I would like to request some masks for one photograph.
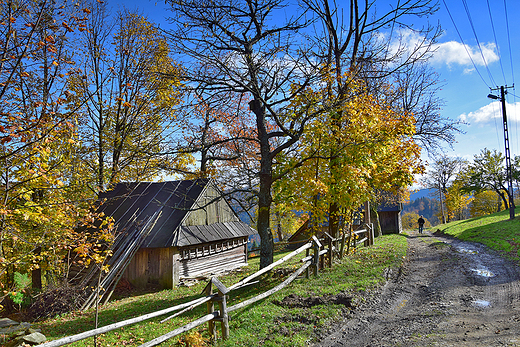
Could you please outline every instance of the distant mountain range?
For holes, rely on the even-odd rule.
[[[421,215],[429,221],[433,225],[437,225],[440,221],[436,214],[438,213],[439,209],[439,205],[438,201],[435,197],[435,189],[422,189],[411,194],[408,203],[403,204],[403,214],[415,212],[419,215]]]
[[[434,189],[421,189],[410,194],[410,201],[425,197],[429,198],[433,198],[434,194],[436,194],[436,190]]]

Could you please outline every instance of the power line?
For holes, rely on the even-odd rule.
[[[506,27],[507,36],[509,52],[509,56],[513,86],[513,90],[516,94],[515,83],[515,76],[514,72],[512,55],[511,40],[510,34],[508,14],[506,0],[504,0],[504,8]],[[518,139],[518,121],[515,121],[515,131],[516,139]],[[520,153],[519,148],[519,141],[516,141],[516,153]],[[517,114],[516,107],[514,107],[513,110],[515,119],[517,119]],[[515,94],[511,94],[514,98],[514,103],[512,104],[516,105],[516,98],[518,98]]]
[[[468,50],[468,46],[465,44],[461,34],[460,33],[456,24],[447,5],[445,0],[443,0],[444,5],[452,22],[461,41],[467,53],[469,58],[473,65],[476,71],[486,86],[491,89],[491,88],[488,83],[487,83],[478,69],[469,51]]]
[[[510,34],[509,24],[507,7],[506,2],[506,0],[504,0],[504,7],[506,22],[506,26],[508,42],[509,50],[509,54],[511,69],[512,78],[513,86],[515,85],[514,74],[513,64],[512,53],[511,43]]]
[[[495,28],[493,19],[490,5],[489,0],[487,0],[487,3],[488,11],[491,23],[493,35],[494,37],[495,45],[497,49],[499,56],[499,61],[503,77],[504,81],[504,84],[506,84],[506,79],[504,70],[503,66],[500,52],[500,48],[498,44],[498,40],[497,40]]]
[[[486,69],[488,73],[488,75],[493,85],[497,85],[492,75],[484,55],[482,49],[482,48],[477,35],[468,6],[466,0],[462,0],[463,6],[464,4],[465,11],[467,15],[478,47]]]

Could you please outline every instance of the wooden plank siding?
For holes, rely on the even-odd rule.
[[[174,255],[177,253],[173,246],[168,248],[142,248],[138,250],[125,271],[123,277],[127,279],[134,287],[143,288],[152,285],[158,285],[164,289],[173,287],[176,278],[174,268]]]
[[[378,212],[381,229],[384,234],[392,234],[397,233],[397,234],[401,232],[400,212]]]
[[[200,197],[194,207],[182,224],[186,226],[205,225],[235,221],[238,219],[228,203],[223,199],[217,200],[221,196],[213,187],[208,187],[206,190],[204,195]]]
[[[224,270],[228,270],[247,265],[247,238],[236,239],[179,248],[178,247],[160,248],[140,248],[125,271],[123,277],[129,281],[132,285],[138,288],[144,288],[151,285],[158,285],[163,289],[171,289],[178,283],[180,278],[191,277],[197,276],[206,273],[217,273]]]

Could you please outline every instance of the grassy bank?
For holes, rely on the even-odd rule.
[[[437,226],[431,229],[434,230],[439,229],[445,233],[466,241],[479,242],[489,247],[502,253],[502,254],[520,264],[520,212],[514,220],[509,220],[509,211],[506,210],[501,212],[490,215],[459,221],[451,222],[441,226]]]
[[[298,279],[285,289],[268,298],[230,314],[230,339],[219,343],[220,346],[304,346],[315,337],[317,331],[327,329],[333,321],[337,320],[346,306],[341,303],[334,303],[334,296],[343,292],[354,296],[358,293],[375,287],[384,281],[383,274],[386,268],[400,266],[406,254],[406,235],[389,235],[377,239],[374,246],[360,249],[355,253],[334,264],[333,269],[325,269],[316,277]],[[199,297],[206,283],[201,283],[188,288],[179,288],[117,300],[106,305],[100,310],[98,326],[102,326],[176,305]],[[97,339],[100,346],[136,346],[177,328],[203,315],[205,311],[205,305],[192,311],[163,323],[159,321],[165,317],[153,319],[104,334]],[[94,328],[94,311],[90,310],[84,313],[72,313],[42,322],[38,325],[49,339],[55,339]],[[285,279],[289,274],[285,271],[276,270],[262,279],[260,283],[231,292],[228,301],[229,306],[259,294],[273,287]],[[204,346],[208,336],[206,324],[176,340],[167,343],[164,345],[193,346]],[[228,286],[258,269],[258,259],[251,259],[247,267],[219,279]],[[303,305],[292,307],[282,305],[289,294],[296,302],[301,301]],[[93,337],[73,345],[78,346],[93,346]],[[306,299],[310,297],[321,299],[323,304],[311,305]],[[293,270],[300,266],[296,258],[292,263],[284,266],[289,270]],[[285,254],[277,254],[278,259]]]

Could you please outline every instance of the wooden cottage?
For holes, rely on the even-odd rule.
[[[248,236],[257,232],[240,220],[227,202],[222,197],[218,189],[209,179],[197,179],[154,183],[119,183],[111,190],[99,196],[101,203],[99,210],[114,218],[118,234],[113,252],[123,259],[128,257],[127,264],[121,275],[136,287],[143,287],[153,283],[163,288],[171,288],[178,283],[180,278],[196,276],[207,273],[215,273],[239,267],[247,264],[247,244]],[[128,252],[128,256],[122,256],[131,243],[133,246],[137,242],[136,252]],[[131,241],[139,237],[140,241]]]

